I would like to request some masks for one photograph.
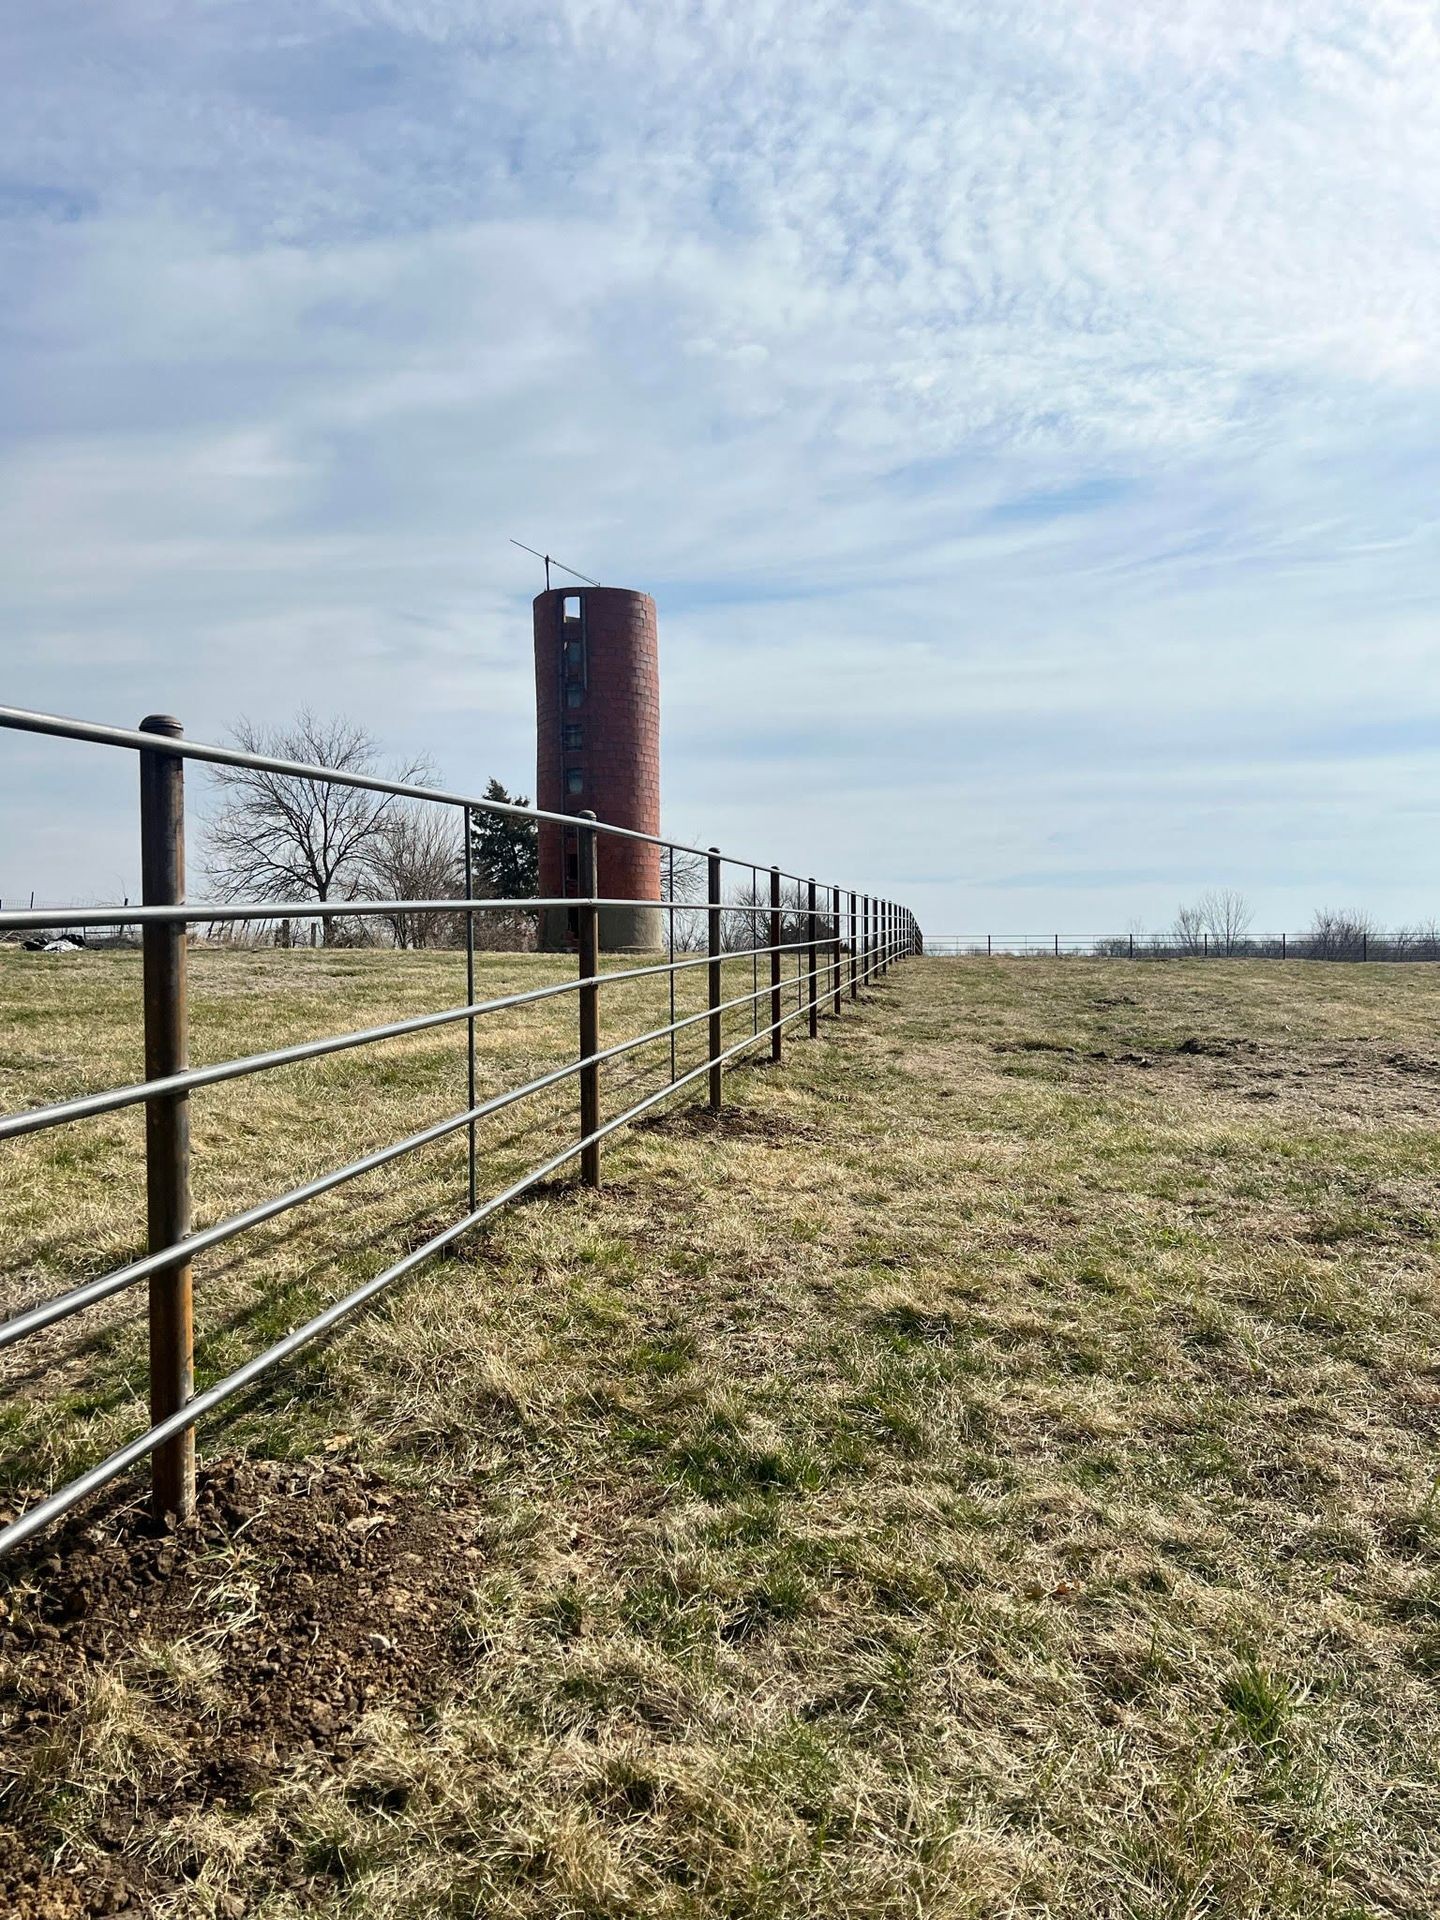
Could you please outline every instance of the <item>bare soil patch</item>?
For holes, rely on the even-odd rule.
[[[0,1902],[18,1920],[145,1910],[155,1896],[175,1889],[178,1875],[146,1862],[146,1834],[178,1812],[243,1812],[278,1771],[301,1755],[322,1768],[342,1763],[364,1715],[385,1706],[422,1716],[448,1684],[456,1618],[480,1560],[474,1517],[386,1483],[363,1466],[336,1461],[292,1464],[227,1458],[205,1470],[194,1524],[157,1534],[140,1512],[106,1513],[51,1539],[29,1567],[13,1572],[0,1634],[0,1722],[5,1728],[5,1825],[0,1825]],[[49,1823],[32,1821],[37,1795],[53,1788],[67,1752],[99,1737],[130,1746],[125,1794],[111,1794],[97,1828],[116,1865],[70,1875],[43,1867]],[[304,1864],[287,1858],[256,1863],[257,1881],[297,1887],[314,1877]]]

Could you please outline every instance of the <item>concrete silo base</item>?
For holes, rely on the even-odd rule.
[[[652,952],[666,947],[665,916],[661,910],[651,905],[602,907],[599,914],[599,939],[602,952]],[[571,927],[571,908],[548,908],[541,914],[540,945],[543,951],[566,951],[574,949],[576,942]]]

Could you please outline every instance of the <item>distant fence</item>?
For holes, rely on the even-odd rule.
[[[1002,956],[1112,958],[1140,960],[1212,959],[1312,960],[1346,962],[1395,962],[1440,961],[1440,933],[1358,933],[1248,935],[1228,941],[1204,934],[1183,942],[1163,935],[970,934],[924,935],[923,950],[930,957],[995,957]]]
[[[144,1081],[0,1117],[0,1142],[144,1103],[148,1252],[140,1258],[0,1320],[0,1350],[147,1280],[149,1289],[151,1427],[76,1479],[45,1497],[0,1531],[2,1556],[149,1456],[155,1515],[188,1516],[195,1499],[194,1430],[198,1422],[496,1213],[577,1159],[583,1184],[600,1185],[602,1142],[703,1078],[711,1110],[721,1108],[726,1065],[763,1043],[778,1063],[787,1025],[802,1020],[815,1039],[821,1018],[922,946],[917,921],[900,903],[602,822],[587,813],[554,813],[186,740],[173,719],[152,716],[134,731],[0,707],[0,727],[137,752],[143,900],[140,905],[0,910],[0,934],[138,928],[142,946]],[[554,823],[574,842],[578,893],[551,900],[461,897],[404,901],[346,900],[338,911],[351,918],[434,912],[461,915],[465,923],[466,1004],[195,1069],[189,1066],[187,951],[190,926],[335,918],[338,904],[299,901],[185,903],[185,761],[249,768],[288,778],[366,789],[458,811],[468,858],[473,815],[486,812]],[[452,1024],[463,1027],[467,1043],[465,1108],[394,1143],[197,1231],[191,1217],[189,1096],[213,1084]],[[467,1206],[453,1223],[220,1380],[194,1391],[192,1263],[196,1256],[344,1184],[462,1130],[468,1132]],[[548,907],[567,910],[578,959],[575,978],[483,1001],[475,1000],[475,920],[486,913],[536,914]],[[485,1016],[572,993],[577,1007],[577,1054],[560,1067],[482,1100],[476,1100],[476,1026]],[[528,1097],[574,1080],[578,1089],[577,1137],[495,1194],[480,1197],[477,1126]],[[668,852],[668,898],[638,903],[598,898],[596,848],[601,834],[644,840]],[[666,957],[660,962],[600,971],[600,909],[637,904],[659,908],[669,924]],[[670,1020],[602,1046],[603,989],[647,977],[668,978]],[[668,1044],[669,1074],[659,1089],[608,1118],[602,1112],[604,1068],[624,1055]],[[706,1007],[676,1018],[675,976],[706,968]],[[690,1071],[677,1069],[675,1036],[696,1026],[704,1030],[707,1056]],[[706,877],[699,902],[676,900],[676,855]],[[723,966],[749,959],[751,991],[724,997]],[[723,1017],[750,1008],[750,1031],[725,1044]],[[744,877],[726,898],[726,868]]]

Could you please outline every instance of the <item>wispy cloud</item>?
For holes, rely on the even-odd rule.
[[[1432,820],[1410,802],[1436,670],[1436,439],[1440,420],[1440,21],[1428,3],[1071,0],[1005,4],[712,0],[670,9],[609,0],[336,0],[308,8],[57,1],[0,27],[0,510],[6,699],[126,718],[172,706],[198,734],[306,699],[357,713],[402,750],[429,747],[452,780],[529,777],[528,564],[504,544],[511,531],[660,597],[667,710],[666,808],[677,827],[885,880],[943,841],[920,901],[932,925],[1004,912],[1023,874],[1074,874],[1055,894],[1085,919],[1164,913],[1181,886],[1234,880],[1286,918],[1328,877],[1389,913],[1428,911]],[[134,864],[128,827],[92,836],[83,791],[67,787],[42,848],[14,743],[0,750],[7,819],[0,890],[101,887]]]

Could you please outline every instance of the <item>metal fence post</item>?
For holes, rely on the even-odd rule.
[[[840,890],[837,885],[831,887],[831,897],[833,967],[832,984],[832,1011],[837,1016],[841,1013],[842,990],[842,958]]]
[[[773,865],[770,871],[770,896],[769,939],[771,948],[770,972],[771,1059],[778,1064],[782,1058],[781,1001],[783,917],[781,907],[781,880],[779,868]]]
[[[818,1037],[818,951],[817,892],[815,879],[811,877],[808,881],[807,912],[808,1024],[809,1035],[812,1039]]]
[[[475,1005],[475,970],[474,915],[468,907],[465,916],[466,958],[466,1006]],[[476,1104],[476,1019],[472,1014],[467,1021],[467,1107],[473,1111]],[[472,811],[468,805],[463,808],[464,840],[464,880],[467,903],[474,898],[473,874]],[[468,1185],[469,1211],[473,1213],[477,1206],[477,1126],[473,1117],[468,1124]]]
[[[707,969],[709,1018],[708,1025],[709,1074],[708,1079],[709,1105],[712,1111],[718,1111],[722,1103],[721,1029],[722,1017],[719,1010],[721,1002],[721,859],[718,849],[711,847],[708,852],[707,873],[707,950],[709,957]]]
[[[177,922],[146,922],[142,934],[142,966],[145,1070],[148,1079],[162,1078],[188,1068],[187,925]],[[174,753],[145,749],[140,754],[140,809],[142,896],[145,905],[182,905],[185,883],[184,761]],[[189,1094],[182,1092],[146,1102],[145,1133],[148,1250],[152,1253],[183,1240],[191,1230]],[[191,1262],[186,1258],[152,1275],[148,1283],[150,1419],[156,1425],[182,1409],[193,1394],[193,1295]],[[195,1506],[195,1436],[191,1427],[155,1448],[152,1458],[152,1509],[156,1518],[190,1519]],[[183,733],[178,719],[153,714],[140,721],[140,731],[176,739]]]
[[[752,961],[752,1036],[759,1036],[759,950],[761,943],[759,937],[759,917],[753,910],[744,915]],[[752,865],[752,877],[748,907],[753,909],[759,906],[758,883],[758,869]]]
[[[668,977],[670,1078],[672,1085],[677,1077],[676,990],[675,959],[675,919],[674,844],[668,847],[668,874],[667,887],[668,913],[668,934],[667,955]]]
[[[858,996],[858,955],[857,894],[851,890],[849,898],[848,939],[850,966],[850,997],[853,1002]]]
[[[577,826],[577,893],[578,967],[582,985],[578,988],[580,1056],[592,1062],[580,1069],[580,1132],[585,1144],[581,1151],[581,1177],[585,1186],[600,1186],[600,1142],[590,1138],[600,1128],[600,1064],[592,1058],[599,1050],[599,922],[595,814],[587,808],[578,815],[580,822],[591,823]]]

